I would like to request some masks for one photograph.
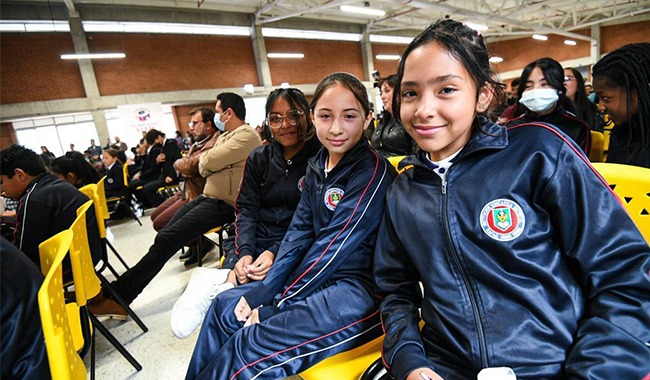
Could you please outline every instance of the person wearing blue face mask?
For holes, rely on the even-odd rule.
[[[509,122],[508,126],[531,122],[542,122],[550,124],[556,127],[573,140],[585,154],[589,154],[591,142],[589,126],[575,114],[570,100],[565,96],[564,73],[562,66],[556,61],[550,58],[542,58],[528,64],[524,69],[521,76],[518,91],[519,102],[527,108],[525,114]]]

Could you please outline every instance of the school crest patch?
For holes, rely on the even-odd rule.
[[[525,226],[525,216],[521,207],[514,201],[507,199],[496,199],[486,204],[482,209],[480,215],[480,223],[481,227],[486,234],[493,239],[505,242],[513,240],[521,235]]]
[[[305,176],[302,176],[299,180],[297,186],[298,186],[298,190],[301,192],[303,191],[305,179]]]
[[[343,197],[344,193],[343,189],[337,188],[331,188],[326,191],[324,198],[324,202],[327,208],[332,211],[336,210],[337,205]]]

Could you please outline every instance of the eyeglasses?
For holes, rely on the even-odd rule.
[[[203,123],[203,121],[190,121],[188,124],[189,127],[192,128],[199,125],[201,123]]]
[[[575,77],[569,76],[565,76],[564,78],[564,82],[568,82],[575,81]]]
[[[284,119],[287,119],[288,124],[291,126],[295,126],[300,123],[301,117],[304,113],[303,111],[296,109],[292,109],[287,112],[284,116],[278,113],[272,113],[267,117],[267,121],[269,125],[272,129],[278,129],[282,127]]]

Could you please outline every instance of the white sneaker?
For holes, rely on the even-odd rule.
[[[211,304],[213,299],[220,293],[235,286],[226,281],[229,271],[231,270],[200,267],[195,269],[184,292],[174,305],[171,314],[170,323],[173,334],[179,339],[183,339],[192,334],[201,324],[207,311]]]

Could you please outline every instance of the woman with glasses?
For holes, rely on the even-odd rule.
[[[266,100],[266,122],[271,132],[270,143],[259,147],[252,151],[247,160],[238,196],[235,202],[237,217],[224,244],[226,256],[221,269],[196,268],[185,291],[173,307],[171,318],[171,329],[175,336],[182,338],[189,336],[201,323],[208,308],[216,295],[235,286],[253,281],[263,280],[274,261],[277,251],[290,223],[301,196],[308,159],[315,155],[321,146],[314,137],[314,127],[309,117],[309,105],[303,93],[296,88],[281,88],[273,91]]]
[[[562,66],[556,61],[550,58],[542,58],[528,64],[524,69],[521,76],[518,91],[519,102],[525,107],[526,111],[524,115],[508,123],[508,127],[524,123],[535,122],[544,122],[555,126],[574,141],[587,156],[590,151],[590,131],[588,125],[573,113],[574,107],[565,94],[566,90],[564,86],[564,72]]]
[[[571,100],[575,110],[575,114],[582,120],[586,122],[590,129],[596,131],[603,132],[605,123],[603,116],[599,111],[596,105],[590,101],[586,92],[584,80],[581,74],[576,68],[564,68],[564,86],[566,89],[566,96]]]

